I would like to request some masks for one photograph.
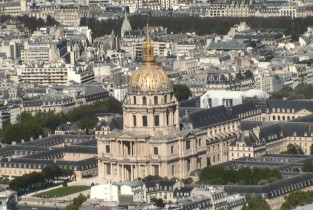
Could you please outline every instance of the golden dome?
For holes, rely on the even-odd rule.
[[[130,81],[130,91],[135,92],[147,92],[172,91],[172,85],[165,71],[155,65],[155,59],[154,55],[153,46],[151,42],[150,41],[148,25],[147,26],[147,39],[143,50],[144,52],[143,61],[144,65],[140,66],[132,75]]]
[[[132,75],[130,81],[130,90],[133,92],[148,92],[167,91],[171,91],[172,89],[172,85],[165,71],[159,68],[158,66],[154,65],[143,65],[138,68]]]

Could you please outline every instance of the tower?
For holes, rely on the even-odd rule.
[[[156,66],[155,61],[153,46],[150,40],[148,25],[147,27],[147,36],[143,51],[144,51],[143,64],[132,74],[129,85],[129,90],[123,102],[123,130],[114,130],[110,134],[97,137],[98,151],[98,171],[100,180],[121,181],[132,180],[152,175],[172,178],[173,177],[185,178],[191,168],[186,167],[188,161],[182,154],[183,137],[180,132],[179,128],[178,103],[173,91],[172,85],[165,71]]]
[[[126,31],[128,31],[132,30],[130,23],[128,19],[126,9],[124,13],[124,18],[121,29],[121,38],[123,38]]]
[[[165,71],[156,66],[153,46],[150,40],[149,32],[149,28],[147,25],[147,39],[143,50],[144,55],[143,60],[143,65],[138,68],[132,75],[130,80],[129,91],[124,101],[123,110],[124,113],[123,118],[124,125],[123,126],[124,130],[134,132],[140,134],[144,134],[148,133],[151,135],[157,134],[166,135],[174,131],[179,129],[178,103],[173,91],[172,85]]]

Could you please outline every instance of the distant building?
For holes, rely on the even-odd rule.
[[[210,90],[200,97],[200,107],[203,108],[210,108],[218,106],[223,105],[227,107],[231,107],[237,105],[242,104],[246,98],[252,98],[261,99],[265,100],[265,99],[269,98],[269,94],[263,91],[259,90],[238,91],[232,91],[214,90]]]
[[[14,210],[18,208],[17,192],[12,190],[5,190],[0,192],[0,206],[2,210]]]
[[[133,30],[132,29],[130,23],[128,19],[126,11],[125,10],[124,18],[121,29],[121,38],[123,38],[125,34],[125,32]]]

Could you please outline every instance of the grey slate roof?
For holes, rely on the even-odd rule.
[[[223,106],[219,106],[208,109],[205,109],[187,114],[183,117],[182,122],[184,125],[188,126],[188,124],[191,124],[193,129],[200,128],[206,128],[210,126],[237,119],[232,113]]]

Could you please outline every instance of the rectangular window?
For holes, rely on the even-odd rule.
[[[159,166],[155,165],[154,168],[154,175],[157,176],[159,175]]]
[[[172,165],[172,176],[176,175],[175,174],[175,167],[176,166]]]
[[[174,152],[174,146],[171,146],[171,154],[175,153]]]
[[[200,148],[201,145],[201,140],[200,138],[198,144]]]
[[[147,116],[142,116],[143,126],[143,127],[147,127]]]
[[[154,122],[155,126],[159,126],[159,115],[155,115],[154,118]]]
[[[189,158],[187,161],[187,171],[190,171],[191,167],[191,162]]]
[[[136,120],[136,116],[134,114],[133,117],[133,126],[135,127],[137,124]]]
[[[110,164],[106,164],[107,174],[107,175],[111,175],[111,168]]]
[[[106,153],[110,153],[110,146],[108,145],[106,145]]]
[[[186,141],[186,150],[189,150],[190,148],[190,141]]]
[[[199,170],[201,167],[201,158],[197,158],[197,166]]]
[[[158,147],[154,147],[154,155],[158,155]]]

